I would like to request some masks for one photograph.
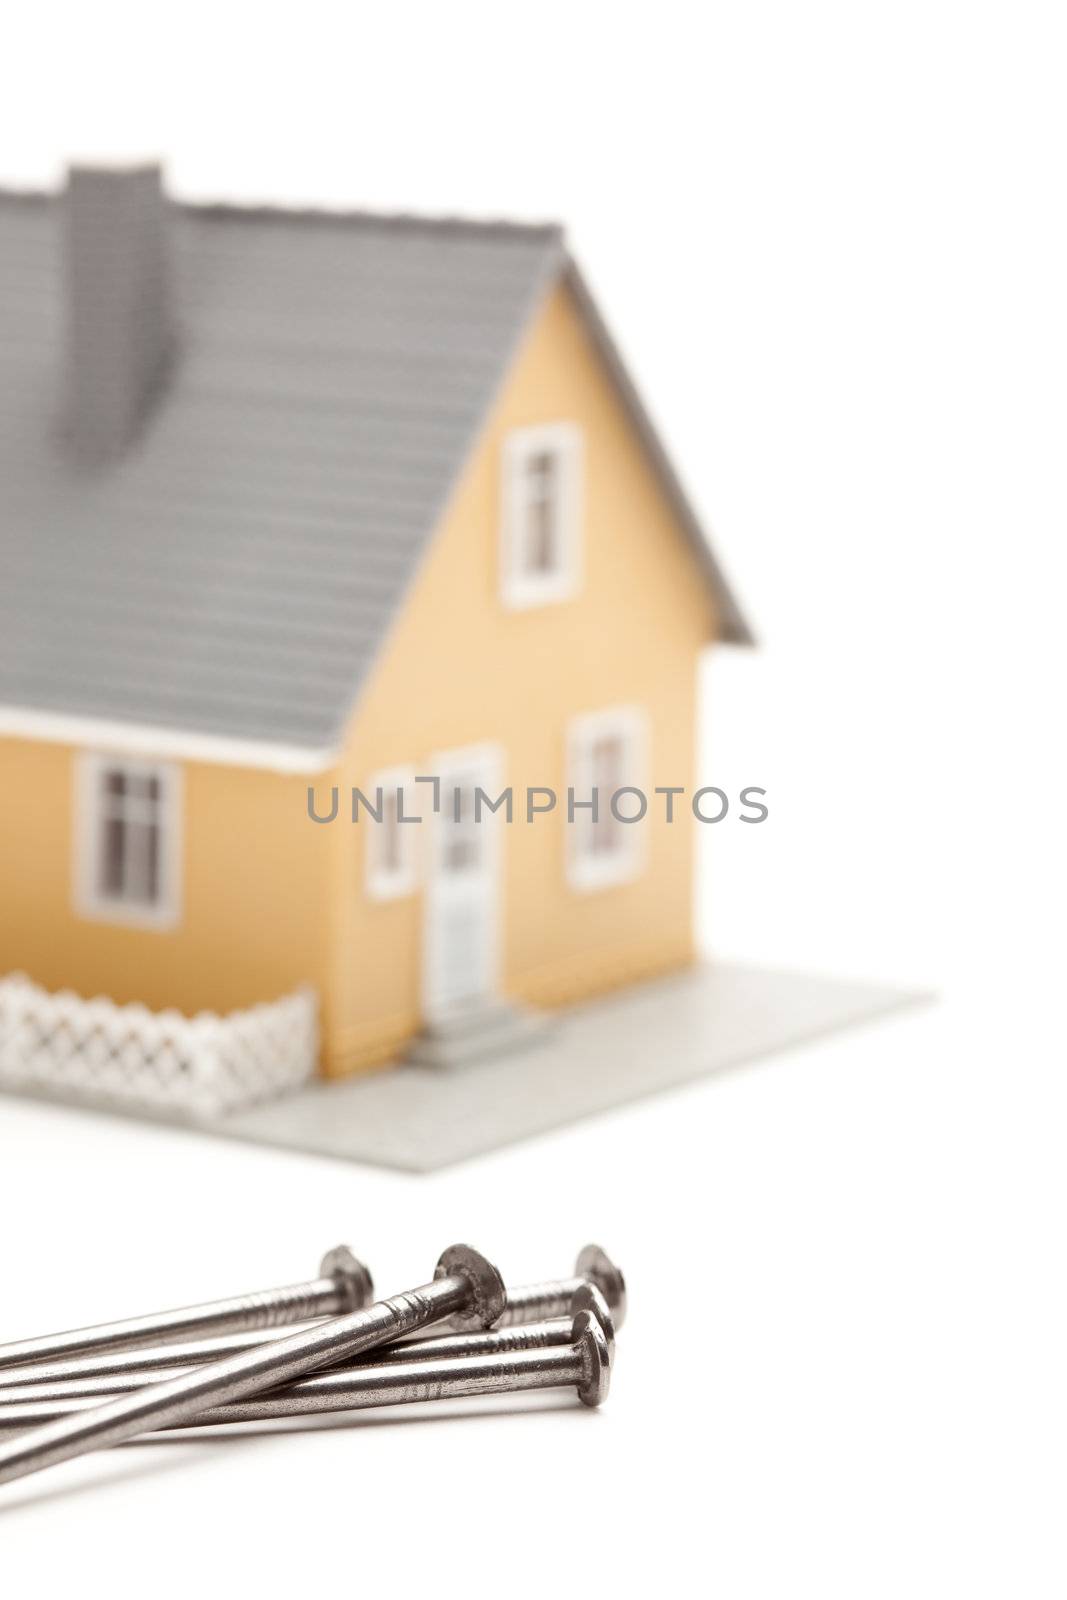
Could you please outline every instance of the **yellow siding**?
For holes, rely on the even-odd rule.
[[[340,781],[365,787],[376,770],[406,763],[425,773],[435,752],[486,742],[499,743],[518,806],[527,784],[566,787],[565,738],[569,718],[624,703],[643,707],[651,723],[649,782],[693,786],[697,655],[715,630],[707,588],[565,288],[552,294],[521,350],[499,401],[357,709]],[[555,816],[504,828],[502,986],[506,993],[540,1004],[558,1004],[687,962],[693,954],[694,823],[651,824],[647,865],[637,881],[596,892],[578,893],[565,882],[564,826]],[[332,1031],[327,1043],[327,1071],[346,1072],[388,1058],[420,1024],[421,895],[379,904],[363,893],[363,840],[367,824],[336,823],[342,842]],[[574,600],[523,611],[507,610],[499,597],[500,456],[506,434],[514,427],[557,421],[577,422],[584,436],[583,586]]]
[[[230,1010],[277,997],[305,981],[326,988],[330,862],[337,849],[335,832],[306,822],[304,779],[191,762],[184,767],[182,908],[179,926],[159,931],[88,920],[74,911],[74,753],[69,747],[34,741],[0,740],[0,973],[19,969],[49,989],[68,987],[85,996],[103,993],[120,1002],[139,1001],[153,1008]]]

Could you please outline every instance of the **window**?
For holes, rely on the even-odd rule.
[[[366,829],[365,845],[366,883],[368,895],[377,900],[397,899],[412,893],[416,883],[416,859],[418,824],[414,821],[418,796],[412,769],[396,768],[380,772],[373,776],[364,792],[368,801],[382,815],[379,822],[364,806],[360,810],[360,826]]]
[[[504,451],[501,555],[503,600],[516,609],[567,599],[577,591],[579,576],[581,497],[581,439],[577,427],[562,423],[514,431],[508,438]]]
[[[100,919],[163,927],[177,921],[179,896],[180,772],[170,764],[84,754],[78,766],[80,847],[77,858],[79,907],[83,914]]]
[[[574,794],[574,821],[568,821],[568,881],[579,890],[593,890],[626,882],[638,875],[643,865],[646,822],[643,817],[647,735],[644,713],[633,707],[621,707],[576,717],[570,726],[568,744],[568,784]],[[585,804],[596,797],[596,814]]]

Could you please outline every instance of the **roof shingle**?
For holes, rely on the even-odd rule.
[[[337,747],[358,691],[539,298],[569,266],[558,228],[176,205],[173,238],[179,356],[149,425],[126,453],[105,467],[86,467],[61,447],[64,362],[61,200],[0,194],[0,575],[0,705],[317,751]]]

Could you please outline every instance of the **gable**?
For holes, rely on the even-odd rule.
[[[435,750],[503,740],[520,766],[527,748],[542,747],[526,778],[540,784],[552,764],[546,748],[571,714],[625,702],[655,703],[658,715],[676,718],[687,742],[692,733],[688,707],[699,652],[722,633],[719,595],[694,551],[674,503],[641,440],[634,419],[565,274],[543,298],[504,382],[353,711],[345,749],[360,775],[371,758],[380,767],[430,760]],[[516,438],[560,429],[573,436],[580,458],[581,487],[575,581],[560,596],[516,607],[510,592],[506,506],[509,458]]]

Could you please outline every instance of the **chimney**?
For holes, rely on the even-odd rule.
[[[85,461],[102,462],[117,457],[133,439],[162,383],[174,339],[171,312],[168,205],[158,164],[128,168],[72,167],[66,197],[68,428],[75,453]]]

